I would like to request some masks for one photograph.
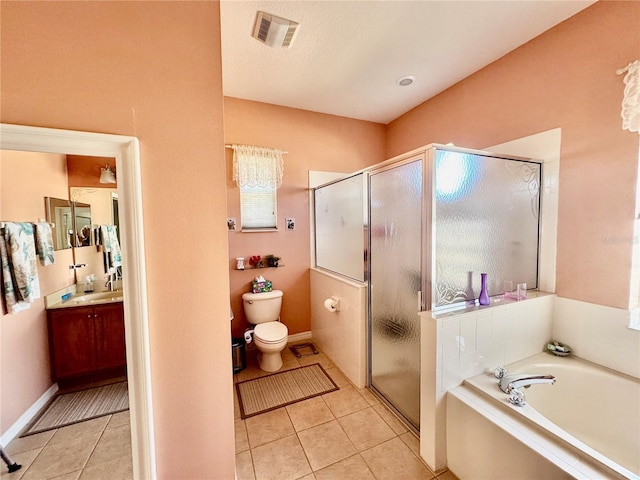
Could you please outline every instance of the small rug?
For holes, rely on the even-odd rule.
[[[21,436],[26,436],[77,423],[102,416],[129,410],[127,382],[119,382],[111,384],[70,393],[56,395],[43,412],[29,427]]]
[[[254,379],[237,383],[236,388],[238,395],[241,417],[243,419],[314,397],[340,389],[327,374],[320,364],[316,364],[283,371]]]

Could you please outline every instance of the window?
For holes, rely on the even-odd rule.
[[[272,230],[277,228],[277,201],[276,188],[268,186],[264,187],[247,185],[240,188],[241,218],[241,227],[242,231]]]

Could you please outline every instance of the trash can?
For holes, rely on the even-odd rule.
[[[232,353],[233,373],[237,373],[241,371],[246,368],[246,351],[245,342],[244,338],[240,338],[232,337]]]

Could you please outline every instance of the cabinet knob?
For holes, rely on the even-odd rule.
[[[98,316],[98,314],[94,314],[94,318],[97,318]]]

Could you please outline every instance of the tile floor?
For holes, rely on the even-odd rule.
[[[236,467],[238,480],[285,480],[289,479],[318,480],[370,480],[399,479],[409,480],[436,479],[434,475],[418,457],[419,441],[368,389],[356,389],[323,353],[298,359],[287,349],[283,352],[284,370],[317,362],[321,364],[341,389],[336,391],[244,420],[240,416],[237,398],[234,391],[236,443]],[[19,471],[9,474],[4,464],[0,465],[0,480],[130,480],[133,476],[132,467],[129,411],[13,440],[4,450],[23,467]],[[247,354],[248,367],[234,376],[235,383],[268,374],[259,369],[254,351]],[[437,480],[458,480],[450,471],[437,476]]]
[[[436,475],[419,459],[419,440],[367,389],[357,389],[323,353],[298,359],[287,348],[283,352],[284,370],[319,362],[338,386],[340,390],[242,420],[240,416],[237,395],[234,390],[236,446],[236,468],[238,480],[368,480],[403,479],[408,480],[435,479]],[[234,375],[234,381],[238,382],[268,374],[259,369],[255,352],[248,352],[246,369]],[[458,480],[448,471],[437,476],[437,480]]]
[[[116,480],[128,480],[133,478],[131,451],[131,440],[129,410],[50,431],[15,439],[6,446],[5,450],[17,464],[23,465],[21,469],[10,474],[3,462],[1,466],[0,480]]]

